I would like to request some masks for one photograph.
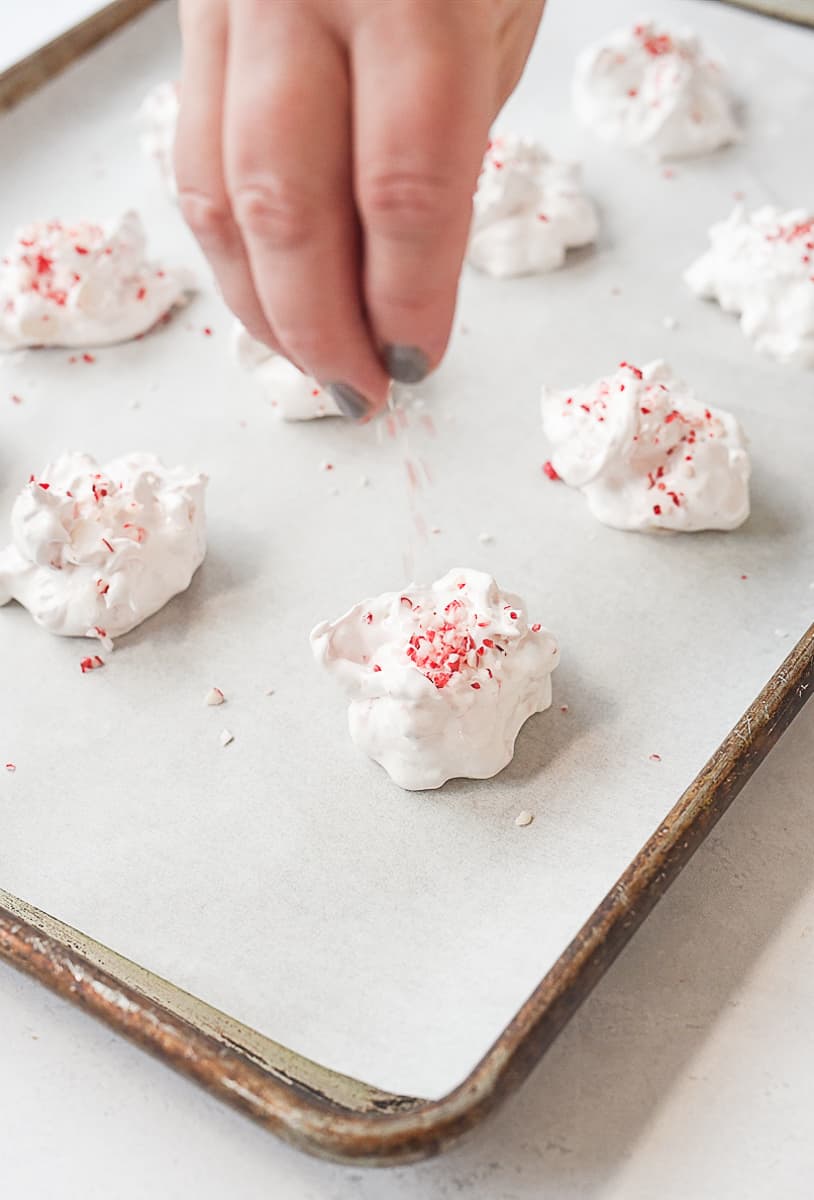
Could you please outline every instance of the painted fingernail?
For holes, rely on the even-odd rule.
[[[417,383],[421,381],[428,375],[430,368],[428,357],[419,347],[406,345],[389,344],[384,347],[384,357],[387,370],[392,379],[404,383]]]
[[[357,420],[369,414],[371,406],[362,394],[348,384],[342,383],[330,383],[325,385],[327,390],[344,416],[351,419]]]

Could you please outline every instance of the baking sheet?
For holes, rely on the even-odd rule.
[[[227,354],[228,320],[182,221],[137,153],[132,115],[148,85],[175,73],[175,12],[162,5],[0,122],[4,173],[0,230],[37,215],[102,216],[136,205],[158,255],[197,268],[203,291],[175,322],[139,343],[98,352],[95,363],[68,365],[65,352],[29,354],[0,372],[0,510],[4,520],[21,479],[67,446],[105,457],[140,447],[209,471],[209,557],[189,592],[119,644],[104,670],[82,677],[77,666],[86,645],[50,638],[15,606],[0,612],[0,654],[9,687],[0,702],[0,759],[17,763],[15,774],[0,773],[0,883],[300,1053],[394,1091],[437,1097],[462,1078],[549,967],[812,618],[814,525],[809,486],[814,429],[814,376],[760,359],[746,346],[734,321],[686,293],[679,272],[705,244],[705,230],[743,191],[748,202],[810,203],[813,168],[800,153],[814,92],[810,76],[811,34],[688,0],[680,12],[725,48],[746,107],[748,140],[714,159],[663,170],[621,159],[580,132],[568,109],[569,62],[584,39],[638,13],[635,2],[591,3],[574,16],[565,0],[553,0],[526,78],[501,126],[542,135],[552,151],[584,159],[589,188],[603,207],[602,243],[551,277],[502,283],[466,274],[452,350],[441,372],[419,392],[439,429],[435,439],[414,419],[409,449],[433,475],[414,503],[433,534],[420,541],[407,504],[401,441],[334,422],[281,426]],[[512,765],[492,782],[451,784],[438,793],[404,794],[348,743],[344,702],[311,663],[308,629],[365,595],[403,584],[406,554],[424,579],[461,564],[490,570],[561,637],[553,710],[528,722]],[[537,387],[590,380],[622,359],[641,361],[663,354],[712,402],[734,409],[754,441],[753,517],[738,534],[648,539],[594,525],[579,496],[542,478]],[[211,683],[228,693],[227,706],[207,710],[201,697]],[[519,830],[512,819],[522,807],[535,812],[535,824]],[[674,2],[650,7],[675,16]],[[236,741],[221,748],[224,725]]]

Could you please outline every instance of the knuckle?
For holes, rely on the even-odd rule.
[[[299,249],[312,239],[315,222],[312,210],[299,188],[286,181],[278,180],[261,183],[242,183],[235,186],[231,194],[232,205],[238,225],[249,236],[260,238],[273,250],[287,251]]]
[[[180,185],[179,190],[179,204],[184,218],[201,245],[208,249],[217,249],[229,244],[231,238],[231,218],[227,205],[204,193]]]
[[[453,178],[441,174],[412,170],[372,171],[360,180],[360,205],[369,223],[387,232],[421,233],[435,231],[438,221],[447,218],[454,209],[457,198],[457,190]]]

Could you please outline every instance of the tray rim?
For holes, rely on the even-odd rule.
[[[311,1154],[345,1163],[387,1165],[420,1160],[441,1152],[475,1126],[519,1087],[804,705],[814,685],[814,628],[812,624],[493,1044],[458,1086],[437,1100],[392,1094],[331,1070],[275,1042],[19,898],[0,890],[0,958],[74,1003],[290,1143]],[[0,74],[0,110],[9,108],[159,0],[116,0]]]
[[[79,58],[113,33],[155,4],[159,0],[111,0],[97,11],[9,67],[0,73],[0,113],[13,107],[20,101],[59,74]]]
[[[814,0],[766,0],[725,0],[725,2],[755,15],[788,22],[804,28],[814,27]]]

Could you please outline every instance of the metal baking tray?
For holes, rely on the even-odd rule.
[[[814,26],[814,0],[727,0],[727,2],[745,9],[750,9],[767,16],[811,26]]]
[[[81,644],[47,636],[16,606],[0,611],[0,658],[8,685],[0,702],[0,758],[18,769],[0,773],[0,954],[303,1149],[340,1160],[387,1164],[441,1151],[518,1086],[808,698],[814,672],[814,512],[810,500],[814,377],[755,356],[730,318],[690,297],[679,277],[735,194],[792,205],[811,194],[810,165],[800,161],[801,125],[811,108],[810,34],[768,25],[755,56],[755,17],[687,0],[685,18],[728,49],[742,94],[760,96],[743,144],[709,160],[663,169],[616,158],[575,127],[566,93],[572,53],[593,33],[637,14],[637,0],[583,6],[578,22],[566,0],[552,0],[528,73],[502,126],[540,135],[555,152],[580,158],[603,213],[602,242],[550,277],[500,283],[466,272],[451,354],[409,412],[409,454],[427,467],[421,491],[406,491],[403,435],[331,421],[285,427],[228,356],[229,321],[179,215],[138,153],[132,116],[148,86],[175,73],[178,38],[171,4],[153,7],[0,118],[2,161],[15,163],[0,196],[1,235],[34,215],[104,216],[137,206],[156,255],[196,270],[201,292],[172,322],[139,342],[97,352],[94,364],[70,363],[61,351],[28,353],[0,364],[0,520],[25,476],[67,446],[105,457],[141,447],[210,472],[208,558],[189,591],[118,645],[103,671],[80,675]],[[560,637],[554,708],[527,723],[511,765],[491,782],[456,782],[433,794],[403,794],[348,744],[343,703],[310,660],[307,629],[362,597],[457,565],[488,568]],[[754,443],[753,517],[737,534],[660,538],[623,534],[595,526],[579,496],[543,478],[538,386],[589,380],[615,364],[661,356],[741,418]],[[205,709],[201,697],[212,683],[228,693],[223,709]],[[526,829],[513,823],[522,808],[536,815]]]

